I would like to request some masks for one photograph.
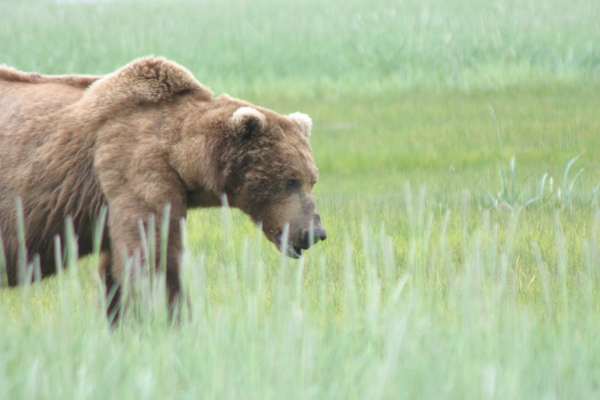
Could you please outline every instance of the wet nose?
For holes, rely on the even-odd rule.
[[[308,230],[303,231],[301,239],[301,244],[303,249],[307,249],[311,247],[311,245],[316,244],[317,242],[325,240],[327,237],[326,231],[323,227],[319,227],[314,229],[312,235],[310,231]]]
[[[322,241],[326,239],[327,237],[326,230],[323,228],[321,227],[314,230],[315,243],[319,241]]]

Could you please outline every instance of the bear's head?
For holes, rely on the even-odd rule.
[[[213,162],[218,172],[217,181],[222,183],[220,190],[226,195],[230,205],[239,208],[250,216],[256,223],[260,224],[265,235],[283,253],[293,258],[299,258],[304,250],[327,237],[312,195],[312,189],[318,179],[318,173],[309,143],[312,121],[306,114],[296,113],[285,116],[229,97],[225,95],[212,100],[218,105],[213,116],[210,111],[206,116],[220,126],[218,137],[214,137],[210,150],[215,158]]]
[[[147,134],[139,139],[145,148],[151,148],[156,141],[158,150],[137,150],[144,158],[151,154],[161,154],[182,184],[188,208],[214,206],[221,205],[223,194],[231,206],[242,210],[261,226],[267,238],[284,253],[294,258],[300,257],[303,250],[327,237],[312,196],[312,189],[318,178],[318,173],[309,143],[312,121],[306,114],[296,113],[285,116],[226,95],[216,97],[183,67],[161,58],[148,57],[137,60],[92,85],[80,103],[100,117],[107,114],[126,115],[128,127],[135,125],[128,113],[135,111],[139,122],[135,122]],[[137,105],[142,111],[136,109],[131,105]]]

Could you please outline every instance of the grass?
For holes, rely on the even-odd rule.
[[[600,38],[595,24],[600,16],[600,8],[594,0],[583,0],[573,4],[564,0],[552,0],[541,5],[534,1],[504,0],[492,3],[479,0],[454,0],[449,3],[438,0],[414,1],[381,0],[374,4],[361,0],[299,1],[265,0],[258,2],[239,0],[228,2],[209,0],[200,2],[180,1],[73,2],[58,5],[51,1],[17,2],[8,0],[0,4],[0,37],[6,38],[0,44],[1,61],[22,69],[53,73],[108,73],[137,57],[152,53],[166,56],[183,64],[218,92],[235,90],[239,94],[306,96],[321,97],[330,93],[393,93],[414,88],[492,89],[518,84],[558,82],[575,83],[597,81],[600,76],[600,55],[596,44]]]
[[[315,1],[235,0],[228,3],[174,1],[99,3],[0,2],[0,62],[42,73],[107,73],[138,56],[154,53],[179,61],[218,93],[227,92],[284,113],[303,111],[314,117],[315,127],[311,140],[321,176],[315,195],[330,237],[298,261],[283,259],[242,214],[235,210],[200,210],[189,213],[184,267],[185,289],[193,305],[179,327],[168,326],[161,293],[144,300],[137,312],[113,332],[106,326],[93,257],[74,263],[60,276],[24,288],[0,290],[0,399],[39,398],[191,398],[355,398],[466,399],[597,398],[600,393],[600,346],[596,337],[600,325],[599,174],[595,149],[599,148],[600,62],[598,22],[600,7],[595,1],[466,1]]]

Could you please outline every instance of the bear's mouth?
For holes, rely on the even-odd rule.
[[[275,237],[276,243],[275,243],[280,251],[281,251],[281,253],[285,254],[289,257],[295,259],[299,259],[302,255],[302,249],[299,247],[292,244],[288,242],[286,251],[284,251],[282,242],[283,236],[283,232],[279,232]]]

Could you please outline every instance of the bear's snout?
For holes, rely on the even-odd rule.
[[[281,230],[275,237],[274,242],[281,252],[292,258],[300,258],[302,254],[302,250],[307,250],[315,244],[326,239],[327,235],[325,228],[319,223],[319,225],[311,231],[310,229],[304,229],[297,234],[291,236],[286,245],[284,242],[284,234]]]
[[[313,230],[312,236],[310,230],[304,230],[300,236],[300,240],[297,246],[305,250],[310,248],[313,245],[317,243],[326,239],[327,237],[326,230],[322,227],[318,227]]]

